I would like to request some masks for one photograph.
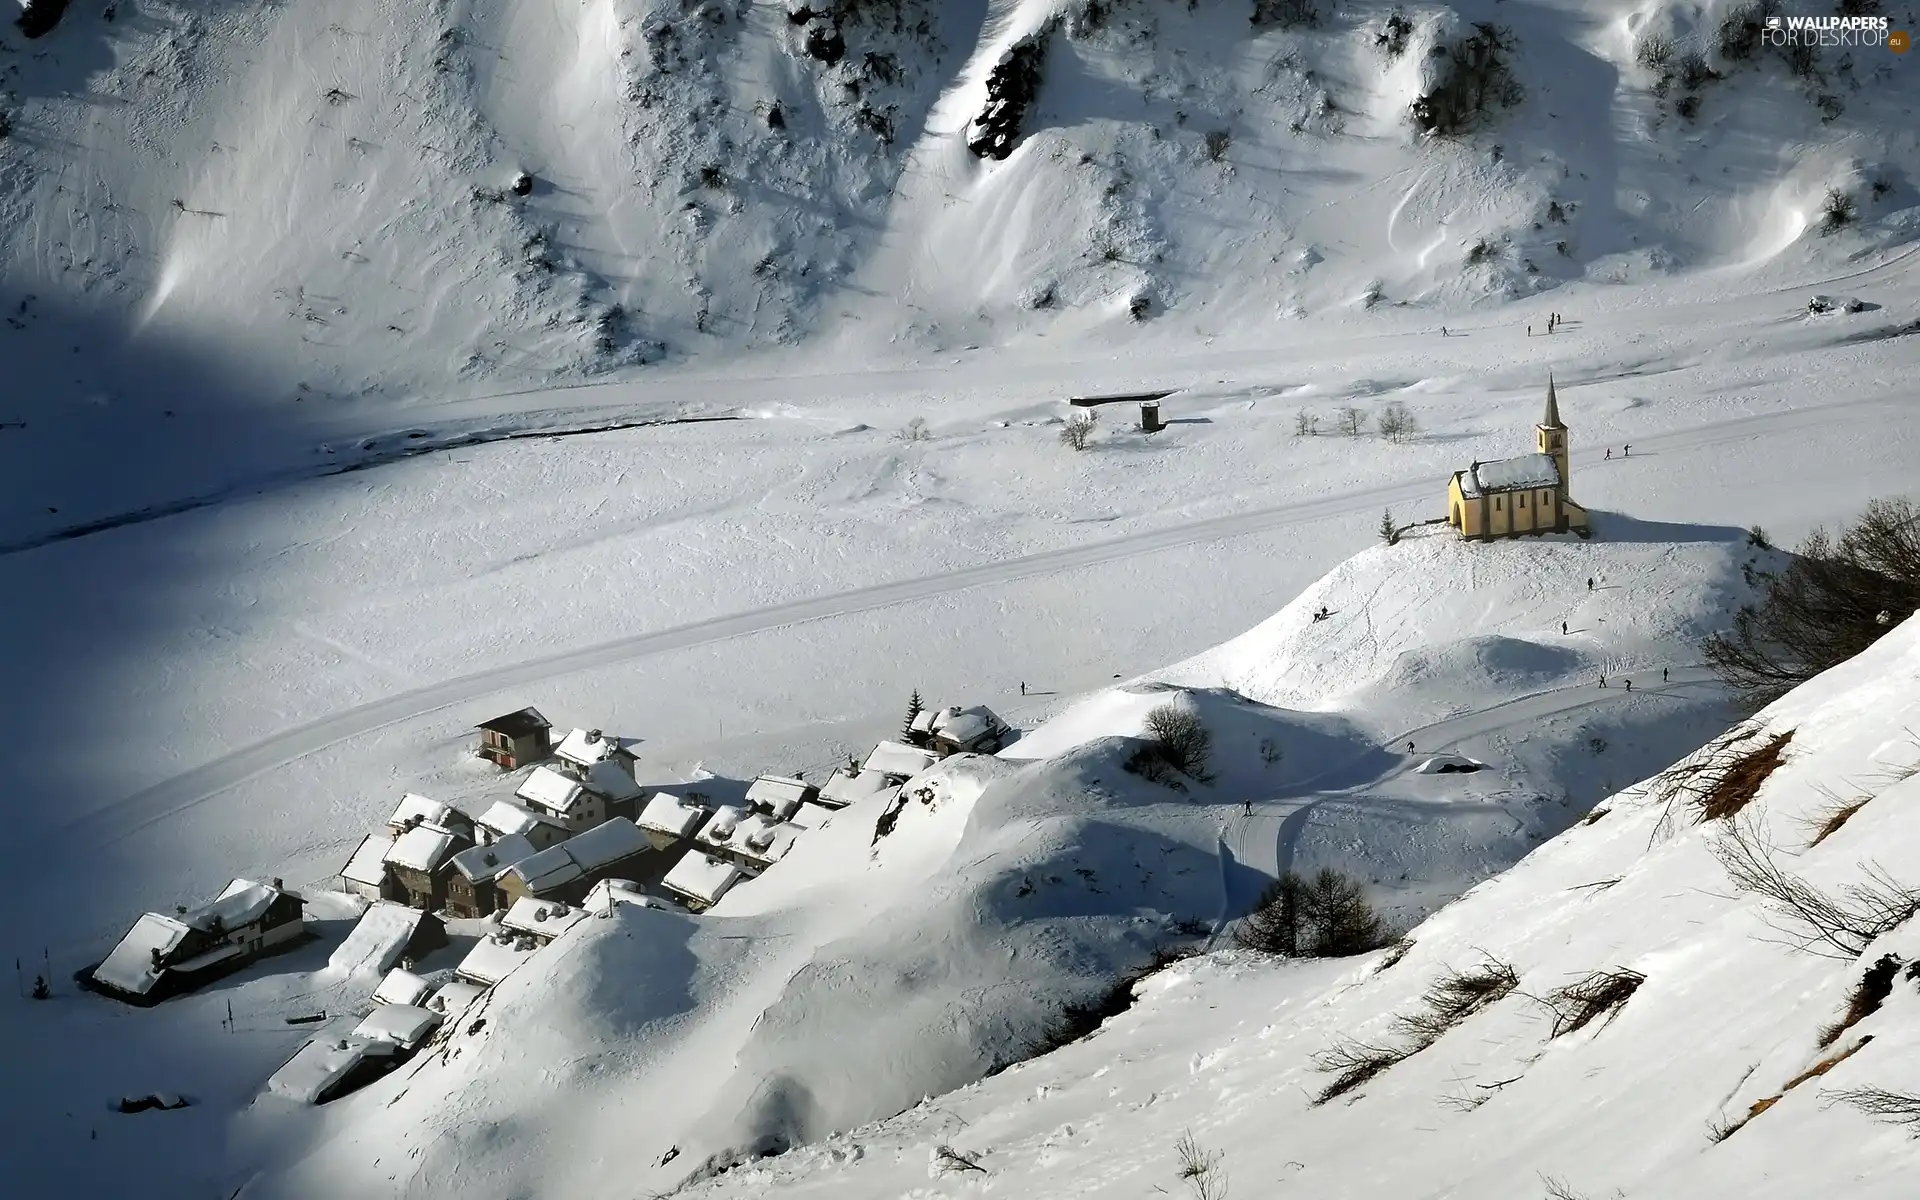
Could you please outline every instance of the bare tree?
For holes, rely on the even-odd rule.
[[[1920,914],[1920,892],[1895,880],[1883,867],[1863,864],[1861,880],[1830,895],[1788,871],[1778,860],[1777,852],[1756,822],[1746,815],[1727,822],[1725,832],[1709,845],[1736,889],[1761,897],[1769,925],[1786,936],[1793,948],[1851,962],[1880,937]]]
[[[902,439],[912,442],[926,441],[931,439],[931,431],[927,421],[920,417],[915,417],[909,421],[902,431]]]
[[[1208,770],[1213,737],[1198,714],[1170,702],[1155,708],[1147,714],[1144,725],[1148,744],[1163,761],[1182,773],[1200,782],[1209,782],[1212,777]]]
[[[1318,435],[1320,420],[1317,414],[1305,409],[1297,410],[1294,431],[1296,436],[1313,436]]]
[[[1338,411],[1337,416],[1339,427],[1349,436],[1358,436],[1365,430],[1369,417],[1365,410],[1351,404],[1342,406]]]
[[[1835,1103],[1844,1103],[1890,1123],[1902,1125],[1920,1135],[1920,1095],[1897,1092],[1877,1087],[1855,1087],[1827,1091],[1822,1093],[1828,1107]]]
[[[1066,421],[1061,428],[1060,436],[1062,443],[1077,451],[1085,450],[1089,446],[1096,419],[1091,413],[1082,412],[1075,414]]]
[[[1378,419],[1377,430],[1381,437],[1396,443],[1410,439],[1418,434],[1419,428],[1417,420],[1405,404],[1399,401],[1392,401],[1385,406]]]

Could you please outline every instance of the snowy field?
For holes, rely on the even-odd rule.
[[[928,6],[929,26],[860,30],[842,66],[796,53],[803,31],[768,5],[728,4],[698,23],[644,0],[412,7],[361,0],[329,6],[131,4],[82,13],[0,63],[12,136],[0,141],[0,345],[4,719],[19,755],[2,801],[30,914],[0,939],[26,975],[52,973],[55,1000],[8,1006],[0,1042],[25,1109],[0,1126],[0,1177],[72,1195],[499,1198],[650,1195],[760,1151],[805,1147],[696,1185],[685,1194],[1146,1196],[1178,1191],[1171,1144],[1189,1126],[1249,1194],[1537,1196],[1545,1173],[1592,1197],[1850,1194],[1893,1197],[1903,1135],[1797,1091],[1719,1147],[1705,1134],[1804,1069],[1852,969],[1766,948],[1691,828],[1647,848],[1655,811],[1634,785],[1704,744],[1736,716],[1697,659],[1774,557],[1745,538],[1758,524],[1784,547],[1920,480],[1912,80],[1877,56],[1829,76],[1846,112],[1823,122],[1811,85],[1769,61],[1727,69],[1691,122],[1654,97],[1633,49],[1650,30],[1710,30],[1723,5],[1544,3],[1425,8],[1408,58],[1382,64],[1370,40],[1390,6],[1361,3],[1318,32],[1249,32],[1244,13],[1122,3],[1106,26],[1040,0]],[[857,804],[702,917],[623,907],[539,953],[430,1056],[348,1100],[311,1110],[260,1093],[309,1032],[286,1018],[364,1010],[371,984],[327,970],[353,910],[327,898],[308,910],[317,941],[150,1011],[121,1008],[72,987],[138,913],[206,900],[237,876],[322,885],[405,791],[481,806],[517,785],[472,757],[474,721],[534,703],[556,722],[639,738],[639,782],[724,788],[766,772],[826,773],[895,732],[915,689],[933,705],[987,703],[1023,732],[1002,755],[949,760],[884,840]],[[1401,964],[1272,965],[1221,951],[1152,978],[1139,1005],[1091,1040],[1013,1068],[1056,1017],[1172,943],[1211,944],[1276,871],[1327,865],[1353,873],[1418,945]],[[1611,1029],[1548,1042],[1518,994],[1348,1100],[1309,1110],[1310,1056],[1338,1036],[1369,1037],[1433,980],[1483,950],[1513,961],[1529,993],[1606,966],[1635,967],[1649,982]],[[1873,772],[1916,721],[1914,627],[1780,707],[1809,750],[1763,794],[1776,825],[1819,806],[1816,784]],[[1600,535],[1470,547],[1431,527],[1382,546],[1377,527],[1441,518],[1451,471],[1530,450],[1549,374],[1571,435],[1573,491]],[[1529,99],[1477,141],[1416,144],[1399,122],[1433,37],[1489,15],[1514,23]],[[999,53],[1062,11],[1030,137],[1005,163],[979,163],[958,144]],[[1217,781],[1177,793],[1122,768],[1148,710],[1172,701],[1216,731]],[[1861,856],[1920,871],[1882,802],[1804,864],[1836,881]],[[1061,443],[1069,395],[1172,389],[1154,436],[1109,406],[1083,452]],[[1404,441],[1338,433],[1337,412],[1400,403],[1420,426]],[[1904,992],[1853,1069],[1897,1085]],[[188,1109],[122,1116],[109,1103],[154,1091],[189,1096]],[[525,168],[538,180],[524,205],[474,197]],[[856,141],[860,104],[894,114],[893,142]],[[870,51],[906,69],[848,99]],[[1852,221],[1820,231],[1827,190],[1858,196]],[[945,1143],[988,1168],[943,1176],[928,1160]],[[1473,774],[1420,774],[1435,753],[1484,764]],[[1807,313],[1815,293],[1860,300],[1859,312]],[[777,96],[792,142],[767,137]],[[426,965],[457,963],[471,930]]]

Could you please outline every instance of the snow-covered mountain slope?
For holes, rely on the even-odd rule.
[[[128,411],[390,405],[422,393],[546,384],[664,359],[725,358],[827,334],[836,354],[912,354],[976,343],[1121,345],[1206,335],[1270,337],[1283,316],[1348,320],[1381,303],[1460,309],[1571,282],[1654,281],[1706,271],[1714,296],[1730,272],[1791,280],[1910,239],[1914,201],[1911,73],[1885,49],[1823,53],[1799,76],[1781,55],[1722,34],[1738,6],[1714,0],[1307,4],[1318,23],[1254,22],[1256,5],[1155,0],[840,0],[823,8],[732,0],[438,0],[426,6],[359,0],[320,6],[119,0],[75,7],[43,38],[1,28],[0,272],[6,358],[36,388],[28,408],[94,400]],[[1408,115],[1477,21],[1502,29],[1514,98],[1460,138],[1422,138]],[[1037,83],[1004,161],[967,149],[997,64],[1018,46],[1037,54]],[[1851,198],[1847,227],[1820,234],[1828,191]]]
[[[1288,962],[1225,952],[1179,963],[1139,985],[1137,1004],[1083,1041],[895,1117],[686,1190],[680,1195],[866,1197],[1000,1193],[1068,1198],[1196,1194],[1193,1177],[1237,1195],[1296,1191],[1357,1197],[1801,1197],[1832,1192],[1888,1200],[1911,1193],[1911,1124],[1920,1012],[1920,933],[1907,914],[1920,890],[1920,846],[1907,805],[1920,798],[1914,715],[1920,708],[1920,617],[1860,656],[1800,688],[1676,769],[1620,792],[1585,821],[1414,929],[1411,949],[1351,960]],[[1479,973],[1496,980],[1485,1002],[1430,1039],[1413,1040],[1398,1019],[1433,1012],[1428,995],[1443,979]],[[1326,1051],[1379,1046],[1399,1060],[1327,1101]],[[1770,894],[1739,884],[1726,867],[1742,843],[1778,869]],[[1574,1029],[1581,1008],[1563,989],[1603,976],[1627,982]],[[1793,895],[1836,902],[1827,940],[1784,899]],[[1698,805],[1709,793],[1738,814],[1709,818]],[[1879,1119],[1860,1106],[1878,1101],[1894,1110]],[[945,1146],[978,1169],[941,1157]]]
[[[1583,543],[1569,537],[1493,551],[1476,592],[1446,590],[1487,548],[1415,536],[1361,555],[1261,629],[1218,659],[1280,655],[1273,631],[1310,604],[1339,600],[1341,612],[1291,633],[1296,654],[1322,653],[1317,713],[1272,707],[1223,687],[1140,681],[1083,699],[994,758],[958,756],[912,782],[898,816],[858,803],[800,842],[776,868],[695,920],[635,909],[590,923],[520,970],[490,998],[484,1020],[422,1066],[315,1115],[260,1100],[244,1122],[258,1197],[405,1193],[384,1163],[411,1161],[407,1175],[536,1196],[552,1189],[666,1188],[696,1174],[812,1142],[980,1079],[1043,1046],[1070,1006],[1097,1005],[1119,977],[1170,945],[1193,945],[1241,910],[1276,870],[1337,865],[1359,876],[1403,928],[1577,820],[1596,761],[1630,779],[1659,768],[1725,725],[1724,708],[1691,670],[1662,687],[1655,663],[1688,663],[1694,633],[1742,589],[1740,567],[1758,554],[1738,541]],[[1377,731],[1420,719],[1418,703],[1395,708],[1378,700],[1402,660],[1423,654],[1430,686],[1455,700],[1426,725],[1433,739],[1485,763],[1470,775],[1431,775]],[[1127,768],[1149,710],[1169,704],[1194,714],[1213,736],[1210,781],[1154,782]],[[1364,581],[1393,578],[1432,593],[1399,658],[1370,659],[1338,645],[1370,619]],[[1610,583],[1590,599],[1577,653],[1553,648],[1565,585],[1589,571]],[[1534,671],[1489,684],[1479,647],[1494,627],[1540,660]],[[1655,667],[1638,696],[1593,688],[1586,657]],[[272,1148],[290,1136],[311,1146],[289,1167]],[[1498,600],[1503,620],[1475,619],[1480,607]],[[1462,712],[1470,688],[1487,711]]]

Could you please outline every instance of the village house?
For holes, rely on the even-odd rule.
[[[417,825],[431,825],[470,838],[473,832],[471,819],[456,807],[413,793],[405,793],[387,823],[387,830],[396,839]]]
[[[784,856],[802,830],[798,827],[761,812],[745,812],[733,806],[722,806],[696,836],[695,847],[714,857],[734,861],[751,873],[757,874]]]
[[[1448,523],[1466,539],[1488,539],[1570,531],[1587,537],[1590,528],[1586,510],[1571,499],[1567,427],[1561,421],[1554,384],[1550,377],[1544,414],[1536,429],[1536,454],[1490,462],[1474,462],[1467,470],[1454,473],[1448,484]]]
[[[642,790],[629,766],[613,760],[597,763],[586,769],[580,780],[583,787],[603,799],[608,819],[619,817],[630,820],[634,817]]]
[[[436,915],[401,903],[382,900],[371,904],[330,956],[328,966],[331,972],[344,977],[376,978],[383,976],[397,964],[419,960],[448,943],[444,925]]]
[[[531,936],[543,946],[550,943],[588,917],[591,913],[586,907],[554,901],[544,901],[529,897],[517,900],[501,919],[501,928],[506,931]]]
[[[817,801],[809,801],[801,805],[789,819],[789,823],[802,831],[810,831],[825,827],[834,815],[835,809]]]
[[[481,938],[455,969],[456,978],[484,988],[492,988],[534,954],[539,948],[538,943],[528,935],[511,933],[504,930]]]
[[[1010,726],[986,706],[959,707],[955,706],[933,711],[929,725],[928,748],[941,755],[969,752],[978,753],[994,753],[1001,749],[1011,731]]]
[[[761,775],[748,787],[745,797],[748,808],[767,812],[782,820],[788,819],[803,803],[817,798],[820,788],[797,777]]]
[[[516,797],[531,812],[563,827],[571,833],[579,833],[603,823],[611,816],[607,798],[580,781],[550,767],[542,766],[532,771],[516,793]]]
[[[141,917],[101,963],[85,976],[89,983],[105,993],[133,1004],[147,1005],[200,986],[261,957],[296,944],[304,936],[304,898],[285,890],[277,878],[266,884],[237,878],[214,900],[194,910],[178,909],[173,917],[150,912]]]
[[[631,777],[638,758],[633,749],[638,740],[607,735],[601,730],[584,730],[576,728],[569,733],[554,750],[553,754],[570,772],[582,775],[598,764],[611,763],[620,767]]]
[[[664,850],[692,836],[712,811],[696,797],[656,792],[643,805],[636,823],[646,834],[655,849]]]
[[[405,1055],[393,1041],[327,1034],[310,1040],[268,1080],[268,1092],[302,1103],[320,1105],[350,1093],[392,1072],[403,1063]]]
[[[450,1019],[457,1016],[474,1001],[486,994],[487,986],[457,978],[440,986],[425,1002],[425,1007]]]
[[[682,899],[690,910],[697,913],[712,907],[738,882],[746,875],[738,864],[725,858],[716,857],[697,849],[689,849],[662,880],[661,887]]]
[[[934,764],[941,756],[932,750],[894,741],[881,741],[861,764],[861,774],[876,773],[891,783],[903,783]]]
[[[581,905],[590,914],[608,914],[617,905],[627,905],[649,908],[660,907],[659,903],[651,899],[637,884],[622,879],[606,879],[597,883],[590,889]]]
[[[651,841],[632,820],[616,819],[580,834],[559,845],[520,861],[501,875],[498,884],[503,898],[509,902],[528,897],[551,901],[577,902],[600,878],[635,878],[646,870],[645,857],[654,853]]]
[[[420,1006],[405,1004],[384,1004],[376,1007],[352,1032],[350,1037],[391,1043],[405,1055],[410,1055],[424,1045],[442,1023],[442,1015]]]
[[[529,707],[483,722],[477,727],[483,738],[476,754],[509,771],[549,757],[552,752],[550,723],[534,708]]]
[[[433,990],[433,986],[428,980],[404,968],[394,968],[388,972],[374,992],[372,999],[377,1004],[423,1005]]]
[[[867,772],[854,765],[836,770],[822,786],[815,802],[830,808],[839,809],[864,801],[876,801],[883,806],[892,802],[899,792],[902,781],[890,778],[879,772]]]
[[[493,803],[476,822],[476,841],[481,845],[492,844],[510,836],[523,836],[537,851],[547,849],[571,836],[564,826],[509,801],[501,800]]]
[[[453,872],[446,877],[445,909],[451,917],[472,919],[486,917],[501,907],[503,902],[498,887],[499,875],[538,852],[523,834],[512,834],[491,843],[470,847],[452,856]]]
[[[392,833],[382,831],[367,835],[359,844],[339,875],[344,891],[372,900],[391,899],[395,895],[388,873],[385,858],[396,839]]]
[[[401,899],[410,906],[430,912],[440,909],[445,902],[447,878],[452,872],[452,857],[471,844],[469,840],[453,832],[433,825],[418,824],[397,838],[385,855],[385,865]]]

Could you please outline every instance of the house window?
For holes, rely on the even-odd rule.
[[[1526,507],[1526,498],[1525,494],[1521,494],[1517,499],[1518,507]]]
[[[1497,511],[1503,509],[1503,499],[1497,496],[1494,501],[1494,506]]]

